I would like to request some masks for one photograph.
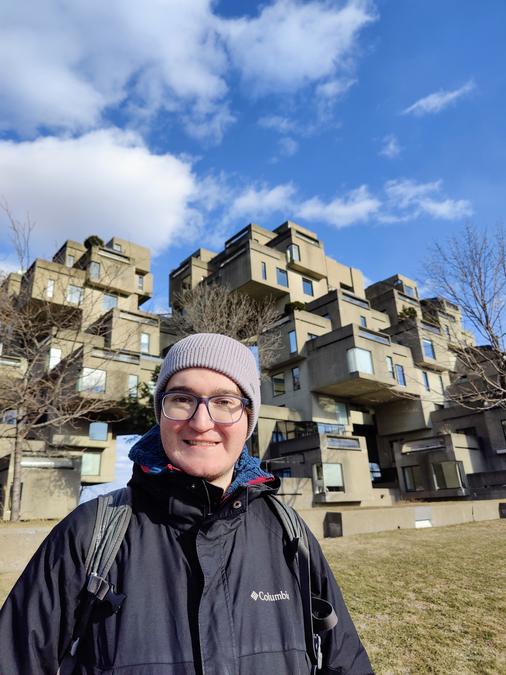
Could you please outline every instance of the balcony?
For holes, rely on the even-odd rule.
[[[389,335],[354,325],[349,325],[313,339],[308,356],[308,369],[311,375],[310,387],[312,391],[343,397],[354,402],[364,404],[379,404],[401,398],[418,398],[418,383],[412,373],[412,363],[409,348],[398,345],[391,345]]]

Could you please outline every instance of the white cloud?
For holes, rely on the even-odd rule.
[[[401,152],[401,147],[397,138],[394,134],[390,134],[385,136],[382,140],[382,146],[379,152],[380,155],[388,158],[389,159],[393,159],[399,156]]]
[[[340,8],[326,2],[298,2],[294,0],[279,0],[265,7],[257,17],[249,18],[244,17],[223,22],[221,29],[232,57],[233,63],[240,71],[245,84],[259,95],[267,93],[293,92],[310,83],[334,80],[337,71],[350,69],[358,36],[361,30],[375,19],[372,3],[365,0],[350,0]]]
[[[235,118],[228,99],[231,73],[238,72],[246,84],[245,95],[294,92],[308,85],[319,85],[319,95],[335,97],[350,85],[359,32],[375,18],[372,0],[349,0],[341,8],[320,1],[274,0],[256,15],[227,20],[215,13],[220,9],[213,0],[146,0],[142,3],[91,0],[63,3],[58,0],[5,0],[0,5],[0,60],[9,66],[0,70],[0,88],[2,95],[0,130],[15,131],[26,138],[32,138],[42,131],[82,133],[101,126],[110,113],[120,108],[137,128],[150,123],[161,110],[176,115],[191,136],[218,141]]]
[[[295,216],[314,221],[324,222],[335,226],[339,228],[366,221],[380,209],[381,202],[369,193],[367,186],[362,186],[351,191],[343,198],[337,197],[326,203],[316,197],[301,202],[295,209]]]
[[[388,207],[394,210],[394,214],[386,214],[384,220],[405,220],[409,218],[415,218],[420,215],[425,214],[438,219],[453,220],[470,216],[473,212],[471,203],[467,200],[454,200],[441,195],[442,180],[425,183],[418,183],[409,179],[398,179],[389,181],[385,185],[385,190],[388,200]]]
[[[48,137],[20,143],[0,141],[0,182],[3,198],[15,215],[28,212],[37,224],[32,235],[33,249],[48,254],[68,238],[82,240],[91,233],[107,238],[115,234],[151,247],[157,252],[175,240],[195,235],[199,223],[198,216],[192,209],[191,202],[196,197],[197,183],[190,164],[170,154],[155,155],[150,152],[137,134],[112,129],[92,132],[75,139]]]
[[[402,111],[403,114],[412,114],[416,116],[423,116],[429,114],[434,114],[439,112],[449,106],[456,103],[459,99],[473,91],[475,87],[474,81],[470,80],[461,87],[455,90],[440,90],[420,99]]]
[[[276,131],[282,134],[299,133],[301,130],[298,122],[289,118],[277,115],[270,115],[259,118],[258,122],[259,126]]]
[[[333,99],[337,98],[345,93],[356,83],[356,79],[348,78],[346,79],[335,79],[319,84],[316,88],[316,95],[325,99]]]
[[[228,211],[229,218],[244,218],[253,219],[280,212],[285,214],[291,210],[296,191],[295,187],[290,183],[286,183],[270,188],[266,186],[254,186],[248,187],[238,193],[234,199]]]
[[[289,137],[284,137],[278,140],[278,144],[281,155],[285,157],[290,157],[297,153],[299,146],[298,142],[293,139]]]

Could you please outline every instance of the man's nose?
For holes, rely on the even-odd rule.
[[[213,427],[215,423],[210,416],[205,404],[202,400],[198,405],[196,410],[193,416],[189,421],[193,428],[201,430],[206,430]]]

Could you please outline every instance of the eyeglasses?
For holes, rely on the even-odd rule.
[[[162,399],[162,411],[164,416],[169,419],[177,421],[188,421],[194,416],[200,404],[204,402],[211,420],[219,424],[229,425],[238,422],[242,416],[244,410],[249,403],[249,399],[231,394],[221,395],[215,395],[208,397],[200,397],[188,392],[167,392]]]

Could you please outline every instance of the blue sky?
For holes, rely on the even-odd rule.
[[[107,238],[115,234],[151,247],[156,281],[153,309],[165,309],[168,271],[199,246],[219,250],[225,238],[251,221],[270,229],[290,218],[318,232],[329,256],[361,269],[371,282],[401,271],[425,284],[423,261],[428,244],[454,233],[467,221],[482,227],[503,223],[506,156],[505,111],[506,4],[501,0],[479,3],[469,0],[352,0],[336,2],[171,0],[137,2],[85,0],[63,3],[53,0],[4,1],[0,7],[0,54],[5,65],[0,74],[0,196],[20,220],[28,214],[37,225],[32,235],[32,254],[43,257],[50,255],[68,238],[81,240],[91,233]],[[1,216],[0,265],[9,271],[17,267],[6,237],[6,221]]]

